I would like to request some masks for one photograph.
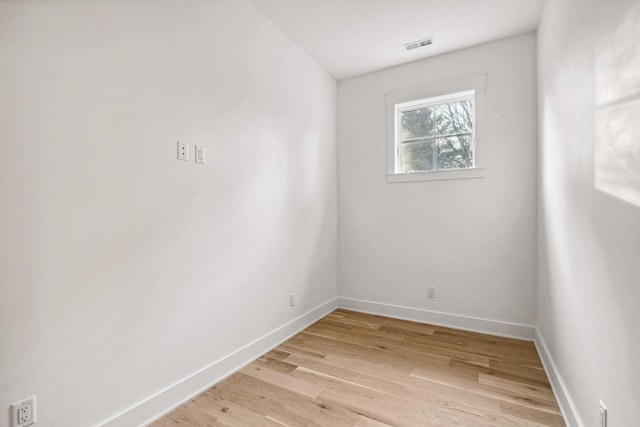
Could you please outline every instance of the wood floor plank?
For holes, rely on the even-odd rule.
[[[336,337],[330,338],[325,336],[325,334],[320,334],[304,331],[298,335],[295,336],[281,346],[283,348],[288,348],[295,352],[298,351],[311,351],[309,346],[315,346],[318,352],[322,352],[322,357],[332,354],[340,355],[353,358],[357,360],[376,361],[397,366],[413,367],[422,365],[431,366],[439,366],[446,365],[450,361],[449,356],[432,353],[426,355],[414,352],[403,354],[391,349],[392,343],[387,343],[381,346],[368,344],[356,337],[348,341],[341,341]]]
[[[263,355],[258,359],[254,363],[255,365],[274,370],[283,373],[287,374],[293,371],[297,366],[287,362],[286,359],[275,359],[267,355]]]
[[[297,365],[297,371],[312,371],[316,373],[359,385],[386,393],[393,394],[397,394],[402,392],[403,388],[401,384],[383,379],[375,374],[367,374],[326,362],[326,361],[303,357],[301,356],[291,355],[286,359]],[[295,371],[292,375],[296,375]]]
[[[428,334],[432,334],[436,327],[430,325],[398,319],[388,318],[379,316],[375,316],[363,313],[356,312],[339,309],[335,312],[340,312],[345,316],[354,319],[364,320],[375,318],[377,323],[381,324],[381,325],[404,330],[418,332]]]
[[[432,426],[502,427],[565,426],[536,349],[531,342],[487,335],[338,309],[205,392],[153,423],[153,427],[265,426],[324,426],[339,427]]]
[[[282,360],[286,358],[289,354],[288,352],[283,351],[276,348],[264,354],[263,357],[266,357],[277,360]]]
[[[175,421],[168,416],[166,416],[161,418],[155,422],[153,424],[154,427],[180,427],[180,424]]]
[[[278,424],[272,421],[250,409],[227,400],[209,390],[194,399],[194,405],[203,411],[215,417],[215,424],[229,426],[245,425],[271,427],[278,426]]]
[[[350,326],[355,326],[368,329],[372,329],[376,330],[379,329],[382,325],[378,323],[373,322],[354,319],[344,316],[340,318],[331,319],[333,322],[342,324]]]
[[[167,416],[178,426],[201,427],[209,427],[216,421],[215,417],[205,412],[197,405],[193,404],[193,402],[189,402],[171,413]]]
[[[478,379],[479,384],[488,385],[522,394],[524,396],[529,396],[534,398],[545,399],[550,401],[554,401],[554,397],[552,392],[549,387],[544,386],[532,385],[533,382],[529,383],[525,383],[520,381],[516,381],[492,375],[488,375],[480,372]]]
[[[562,427],[564,424],[562,416],[557,413],[550,413],[545,411],[541,411],[524,405],[520,405],[508,402],[501,402],[501,412],[538,423],[545,426]]]
[[[331,425],[342,426],[347,425],[352,426],[357,421],[358,415],[346,410],[340,406],[327,404],[318,400],[296,393],[286,387],[275,385],[240,372],[235,374],[218,387],[218,393],[225,398],[265,415],[269,419],[292,426],[303,425]]]
[[[495,371],[524,378],[541,383],[547,383],[547,377],[543,367],[535,368],[537,367],[523,366],[522,364],[514,363],[511,361],[501,361],[492,359],[489,363],[489,368]]]
[[[361,416],[357,423],[353,426],[356,427],[392,427],[388,424],[386,424],[369,418],[364,416]]]
[[[293,354],[286,359],[299,366],[351,381],[383,392],[424,400],[435,400],[439,398],[467,404],[473,407],[496,412],[500,412],[500,400],[437,383],[426,384],[423,380],[411,377],[408,369],[400,370],[392,367],[335,357],[328,356],[321,360],[309,358]]]
[[[338,330],[325,326],[316,324],[307,329],[305,332],[340,341],[359,345],[370,348],[374,348],[393,351],[401,354],[405,356],[423,357],[427,353],[442,356],[488,367],[490,362],[490,357],[467,351],[463,346],[441,342],[417,342],[413,341],[409,342],[395,340],[391,341],[387,338],[372,334],[367,332],[355,331]]]
[[[531,407],[549,412],[556,413],[558,412],[557,406],[554,401],[545,398],[540,399],[521,393],[520,390],[514,390],[504,387],[496,387],[492,385],[482,384],[478,381],[479,373],[474,373],[470,370],[449,369],[442,371],[421,368],[413,371],[412,376],[451,385],[463,389],[482,395],[519,404],[524,404]]]
[[[280,386],[300,395],[312,398],[312,399],[318,396],[322,390],[319,388],[308,382],[300,381],[294,376],[284,374],[281,372],[261,367],[260,365],[253,363],[241,369],[240,372],[276,386]]]

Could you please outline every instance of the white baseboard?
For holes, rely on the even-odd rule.
[[[100,425],[106,427],[120,427],[143,426],[149,424],[212,386],[288,339],[337,308],[337,299],[334,298],[326,302],[280,327],[270,332],[232,353],[216,361],[200,371],[193,374],[177,383],[133,406]]]
[[[578,414],[576,407],[568,392],[568,390],[558,371],[557,367],[539,330],[536,327],[534,343],[535,344],[552,387],[556,400],[560,407],[565,422],[568,427],[583,427],[584,425]]]
[[[447,327],[499,336],[530,341],[534,338],[534,327],[532,326],[478,318],[453,314],[445,313],[381,303],[348,298],[338,297],[338,304],[340,308],[372,314]]]

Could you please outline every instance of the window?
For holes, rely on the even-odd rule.
[[[401,104],[396,104],[396,124],[396,164],[395,171],[399,173],[410,173],[463,168],[472,168],[474,164],[474,135],[473,128],[475,91],[468,91],[445,96],[432,98]]]
[[[388,182],[444,179],[477,178],[483,176],[483,170],[478,167],[476,143],[478,121],[480,114],[485,75],[402,91],[387,95],[388,121],[389,132],[388,139],[389,150],[388,169]]]

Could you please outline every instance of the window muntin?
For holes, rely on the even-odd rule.
[[[475,91],[471,90],[447,95],[395,104],[395,172],[400,174],[475,168]]]

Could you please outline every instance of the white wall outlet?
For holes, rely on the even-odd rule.
[[[427,290],[427,297],[430,298],[435,298],[435,287],[428,287]]]
[[[188,144],[177,141],[177,158],[180,160],[188,161]]]
[[[602,427],[607,427],[607,409],[601,399],[599,402],[599,426]]]
[[[195,162],[197,163],[204,164],[205,162],[205,148],[204,146],[196,145],[195,148]]]
[[[295,293],[291,293],[289,296],[290,300],[289,303],[290,301],[290,307],[296,306],[295,305]]]
[[[35,395],[23,400],[23,401],[15,403],[11,406],[11,411],[12,427],[26,427],[34,425],[36,421],[36,400]]]

